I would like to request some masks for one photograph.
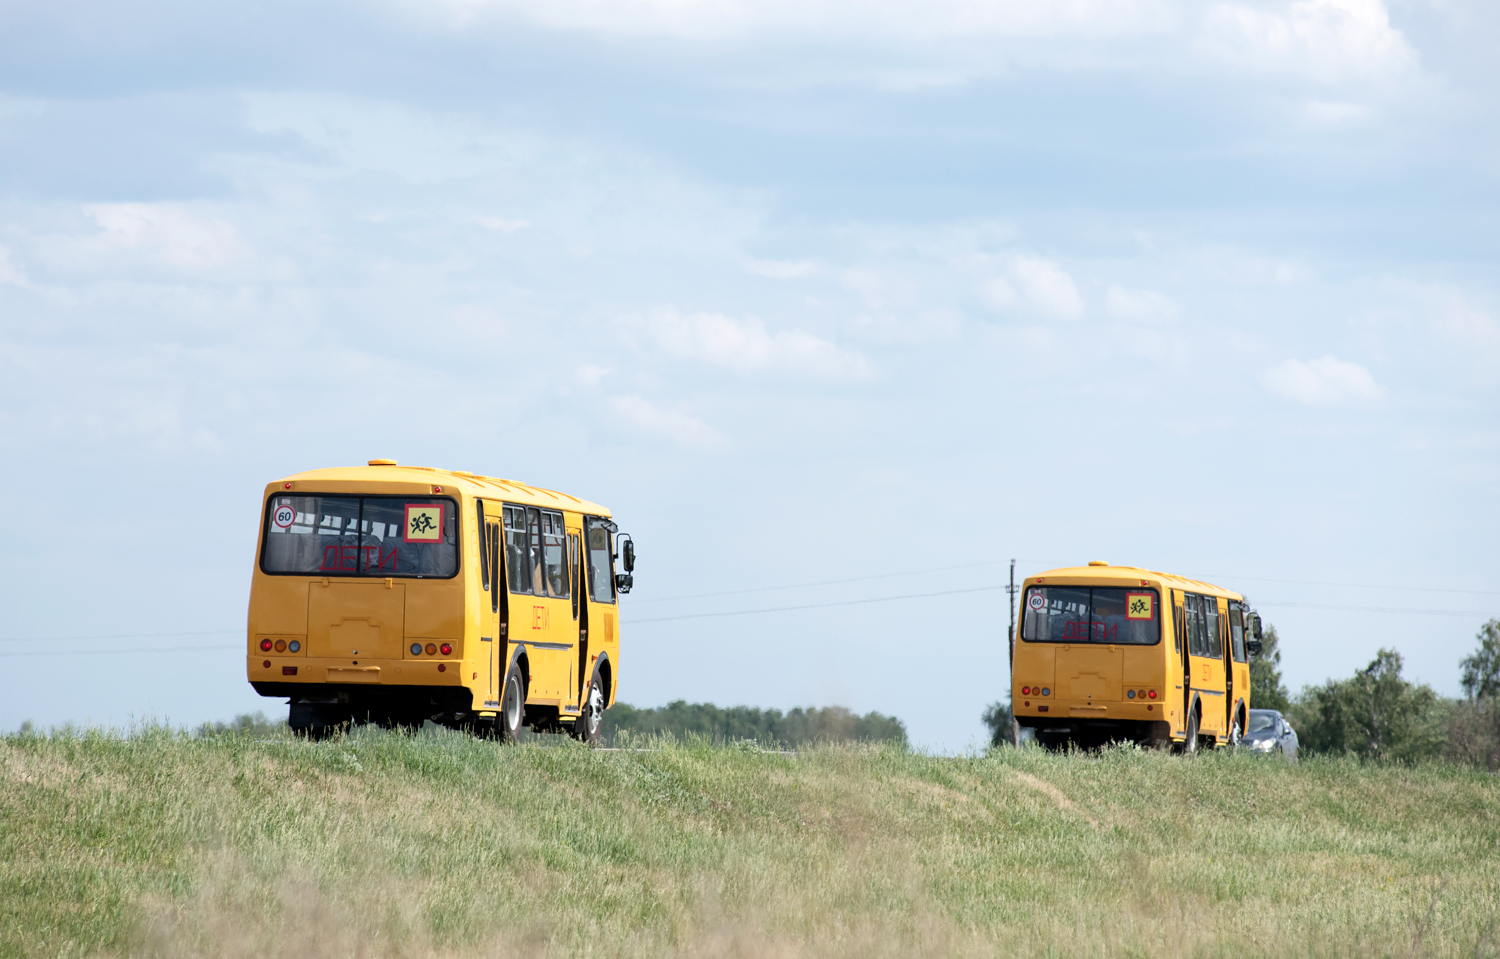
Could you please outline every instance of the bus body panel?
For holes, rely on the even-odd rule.
[[[342,704],[385,703],[398,712],[404,702],[418,715],[431,708],[458,714],[493,713],[512,649],[522,643],[532,671],[527,704],[554,708],[564,720],[579,704],[579,629],[573,598],[508,593],[504,605],[495,590],[506,588],[504,549],[481,557],[487,542],[477,520],[482,499],[486,524],[501,529],[502,502],[564,513],[569,530],[581,530],[584,515],[610,518],[608,509],[575,497],[506,480],[412,467],[376,466],[313,471],[270,483],[265,490],[247,621],[247,677],[261,694]],[[267,573],[261,563],[273,499],[298,496],[447,497],[456,509],[458,571],[450,577],[290,574]],[[602,621],[608,609],[611,635],[616,605],[589,602],[589,612]],[[580,603],[589,601],[583,585],[575,576],[569,587]],[[617,662],[617,641],[608,647],[612,670]],[[489,569],[489,589],[485,588],[483,564],[499,561]],[[507,607],[509,636],[500,635]]]
[[[1018,723],[1044,734],[1086,732],[1158,742],[1185,738],[1188,709],[1201,708],[1200,734],[1220,740],[1226,738],[1237,709],[1248,709],[1248,665],[1231,657],[1226,626],[1222,660],[1190,653],[1181,613],[1185,594],[1213,597],[1219,622],[1227,625],[1228,603],[1243,598],[1213,585],[1133,567],[1089,566],[1054,570],[1023,580],[1012,668],[1012,708]],[[1137,590],[1156,593],[1158,638],[1155,644],[1027,640],[1025,630],[1027,597],[1032,586]]]

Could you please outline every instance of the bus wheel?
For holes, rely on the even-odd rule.
[[[1226,744],[1231,753],[1237,752],[1243,737],[1243,732],[1240,719],[1237,715],[1231,725]]]
[[[1193,710],[1189,715],[1186,733],[1184,741],[1181,745],[1181,752],[1186,755],[1196,755],[1199,744],[1199,720],[1197,711]]]
[[[605,702],[601,680],[596,673],[590,684],[582,712],[574,722],[570,731],[572,737],[591,746],[598,746],[602,737],[602,717],[605,707]]]
[[[525,696],[524,678],[519,663],[512,665],[506,677],[502,693],[501,708],[495,719],[497,738],[504,743],[514,743],[523,724],[525,708],[524,704]]]

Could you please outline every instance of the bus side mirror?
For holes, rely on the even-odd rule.
[[[1261,619],[1258,614],[1251,614],[1250,619],[1251,633],[1256,640],[1260,640],[1263,637]]]
[[[632,572],[635,564],[635,552],[632,540],[627,533],[624,537],[623,552],[623,564],[624,568],[627,573]]]
[[[1247,648],[1251,655],[1259,656],[1263,650],[1262,642],[1258,639],[1250,639],[1247,644]]]
[[[633,584],[633,578],[632,573],[617,573],[615,577],[616,590],[620,593],[629,593]]]

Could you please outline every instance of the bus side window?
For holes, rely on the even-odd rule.
[[[1191,656],[1203,656],[1201,645],[1202,630],[1199,615],[1199,596],[1189,593],[1184,596],[1184,614],[1186,621],[1186,629],[1188,636],[1188,651]]]
[[[601,523],[585,519],[588,575],[590,594],[594,602],[611,603],[615,601],[614,578],[609,530]]]
[[[529,592],[536,595],[545,595],[545,588],[543,584],[544,573],[541,527],[541,511],[536,508],[526,508],[527,528],[527,555],[530,575],[527,581]]]
[[[1246,662],[1246,649],[1244,640],[1243,605],[1237,602],[1231,605],[1229,622],[1230,622],[1233,661],[1241,663]]]
[[[543,556],[545,567],[544,575],[546,594],[551,597],[564,598],[568,596],[568,576],[565,549],[565,531],[563,514],[543,510],[542,518]]]
[[[528,561],[528,551],[526,545],[526,510],[522,507],[505,506],[504,511],[506,556],[509,586],[511,593],[529,593],[532,579]]]
[[[1203,597],[1202,602],[1205,618],[1205,629],[1204,634],[1206,642],[1204,655],[1218,659],[1222,659],[1223,649],[1220,631],[1220,621],[1217,598],[1213,597]]]

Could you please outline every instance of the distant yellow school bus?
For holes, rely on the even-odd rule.
[[[1241,595],[1210,584],[1158,572],[1091,561],[1086,567],[1056,569],[1025,579],[1012,668],[1014,714],[1019,725],[1032,728],[1041,744],[1058,749],[1070,742],[1090,747],[1112,740],[1127,740],[1195,752],[1201,744],[1237,744],[1246,727],[1250,698],[1247,652],[1259,649],[1259,617],[1250,611]]]
[[[635,547],[627,535],[619,535],[608,509],[576,497],[505,479],[371,460],[366,467],[320,469],[275,480],[265,491],[248,618],[247,675],[262,696],[288,698],[290,726],[300,733],[318,736],[350,723],[414,726],[425,720],[513,740],[523,725],[598,742],[603,711],[615,700],[619,663],[618,594],[630,589]],[[618,544],[623,544],[623,573],[614,571]]]

